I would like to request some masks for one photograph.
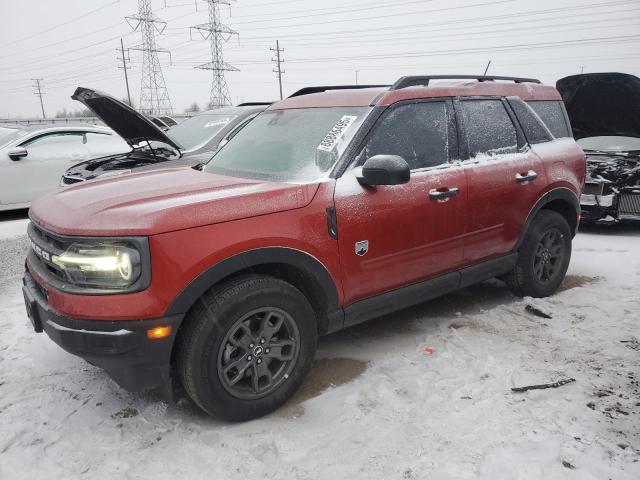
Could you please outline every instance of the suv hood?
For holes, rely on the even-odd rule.
[[[151,121],[128,105],[102,92],[78,86],[71,98],[80,102],[92,111],[109,127],[117,133],[132,147],[142,141],[157,141],[162,142],[182,152],[182,147],[171,138]]]
[[[239,178],[203,172],[187,167],[180,167],[97,179],[92,181],[78,183],[51,193],[33,202],[29,213],[32,220],[46,229],[62,235],[91,236],[124,236],[149,235],[219,223],[304,207],[310,203],[318,188],[318,183],[300,185]]]
[[[597,136],[619,136],[640,137],[640,78],[629,74],[617,73],[595,73],[569,76],[557,81],[556,87],[565,102],[575,139]]]

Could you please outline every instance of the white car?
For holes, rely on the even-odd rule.
[[[0,125],[0,211],[27,208],[33,200],[58,187],[61,176],[70,166],[79,162],[103,156],[129,151],[131,147],[109,128],[91,125],[35,125],[31,126],[13,125]]]

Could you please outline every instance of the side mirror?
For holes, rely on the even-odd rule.
[[[22,158],[27,156],[28,155],[28,151],[23,147],[15,147],[10,149],[9,149],[7,153],[10,158],[14,161],[18,161]]]
[[[370,186],[383,185],[397,185],[407,183],[410,179],[410,168],[408,164],[402,157],[393,155],[376,155],[366,160],[362,168],[362,175],[357,179],[361,184]]]

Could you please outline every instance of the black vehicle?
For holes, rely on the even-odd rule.
[[[194,166],[208,161],[217,149],[267,107],[269,103],[242,104],[235,107],[228,107],[207,111],[190,118],[164,131],[150,119],[124,103],[104,93],[85,88],[78,87],[71,98],[79,101],[91,110],[129,144],[131,151],[122,154],[107,156],[79,163],[70,167],[62,176],[61,185],[67,185],[100,177],[127,173],[134,169],[152,169],[185,166]]]
[[[574,136],[587,155],[587,178],[581,199],[582,223],[611,224],[623,221],[640,221],[640,78],[628,74],[616,73],[595,73],[570,76],[559,80],[556,85],[564,100],[572,126]]]

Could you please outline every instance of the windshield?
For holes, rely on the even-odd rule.
[[[21,137],[26,134],[26,131],[15,128],[0,127],[0,147],[4,146],[9,143]]]
[[[210,140],[238,115],[214,114],[205,113],[190,118],[181,123],[176,125],[169,130],[168,134],[187,150],[190,150],[204,144]]]
[[[598,136],[579,139],[577,142],[582,149],[587,150],[593,150],[609,152],[620,152],[640,150],[640,138],[620,136]]]
[[[211,160],[202,170],[206,171],[271,180],[298,181],[313,181],[329,172],[340,156],[370,110],[370,107],[332,107],[267,111],[258,116],[229,141]]]

